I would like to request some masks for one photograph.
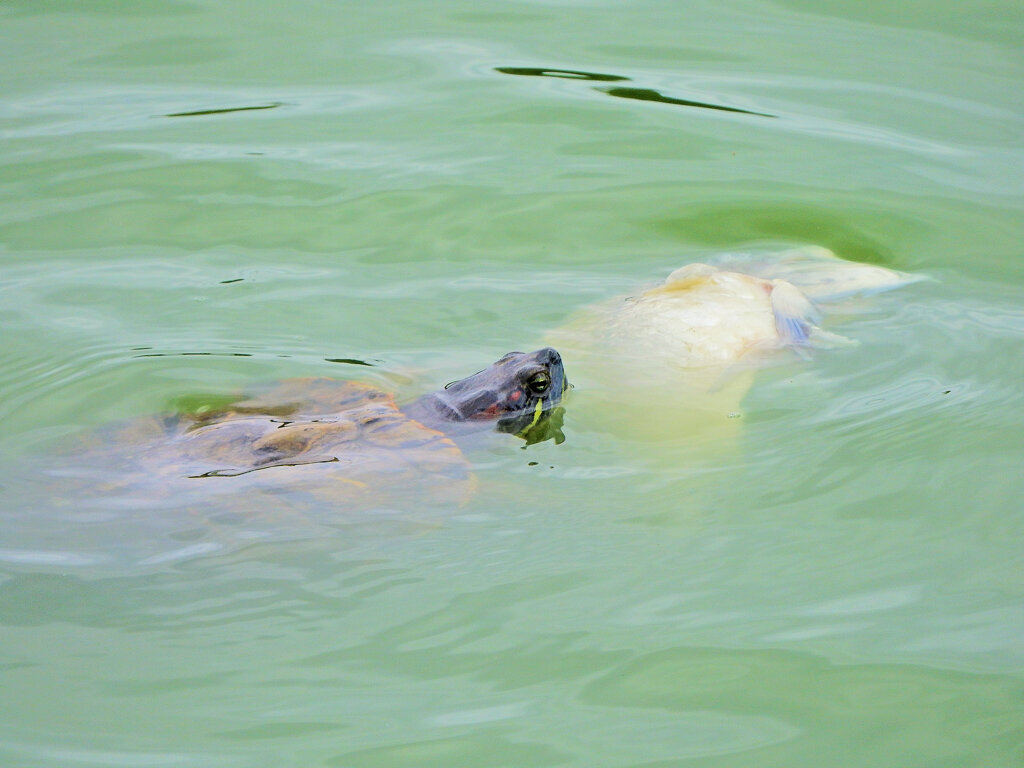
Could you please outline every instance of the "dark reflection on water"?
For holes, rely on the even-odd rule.
[[[596,89],[613,97],[656,102],[674,105],[708,109],[775,118],[775,115],[728,106],[666,96],[658,91],[652,89],[619,87],[601,88]],[[505,74],[524,76],[537,76],[607,82],[630,81],[630,77],[601,73],[595,73],[577,70],[550,68],[512,67],[496,67],[495,71]]]
[[[236,112],[266,110],[276,108],[282,106],[283,102],[275,102],[265,105],[257,105],[240,107],[209,109],[166,114],[162,117],[183,117],[204,116],[231,113]]]
[[[614,97],[646,101],[653,101],[668,104],[701,108],[774,118],[775,115],[732,107],[670,97],[666,96],[655,90],[649,89],[621,87],[598,89]]]
[[[325,358],[325,362],[372,367],[376,364],[358,359],[348,358]]]
[[[150,358],[191,356],[214,357],[253,357],[253,353],[229,352],[151,352],[152,347],[137,347],[131,349],[141,353],[133,356],[137,358]],[[374,367],[376,363],[353,358],[324,358],[325,362],[359,366]],[[280,358],[290,358],[292,355],[276,355]]]
[[[157,353],[155,352],[136,355],[134,357],[138,358],[161,357],[192,356],[208,356],[231,357],[253,357],[252,353],[224,352],[219,353],[209,352],[187,352],[165,353]]]
[[[608,74],[594,73],[576,70],[523,67],[496,67],[496,71],[506,74],[525,76],[542,76],[569,79],[574,79],[598,81],[628,81],[629,77]]]

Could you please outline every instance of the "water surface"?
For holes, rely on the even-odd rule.
[[[1024,339],[1022,24],[1017,5],[937,3],[924,7],[752,0],[689,4],[584,2],[296,4],[9,1],[0,12],[0,340],[0,510],[0,763],[22,766],[480,766],[1019,765],[1024,754],[1024,580],[1021,575]],[[172,499],[158,515],[54,495],[48,473],[67,445],[112,423],[161,411],[186,397],[221,396],[296,375],[359,378],[408,398],[474,371],[509,350],[533,348],[576,308],[648,285],[687,261],[808,245],[931,279],[833,312],[826,325],[859,343],[804,360],[793,356],[761,372],[740,407],[728,446],[691,434],[606,431],[601,415],[568,405],[564,445],[486,441],[468,448],[480,489],[466,506],[410,519],[271,515],[229,520],[177,514]]]

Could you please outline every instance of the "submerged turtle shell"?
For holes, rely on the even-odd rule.
[[[229,404],[224,407],[137,421],[106,438],[105,490],[108,496],[139,507],[165,506],[206,508],[217,498],[216,508],[245,511],[259,507],[312,507],[329,505],[332,512],[363,509],[404,510],[412,499],[417,505],[450,506],[464,503],[476,485],[469,464],[457,446],[443,434],[408,417],[400,411],[391,395],[369,384],[326,379],[287,380],[266,395]]]

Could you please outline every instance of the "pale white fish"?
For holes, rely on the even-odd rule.
[[[807,248],[779,253],[771,260],[726,256],[727,268],[697,262],[674,270],[662,284],[641,292],[586,308],[546,337],[547,342],[562,352],[571,378],[578,383],[581,396],[587,387],[601,400],[600,407],[633,424],[646,421],[663,426],[672,422],[672,413],[710,414],[717,419],[737,416],[740,400],[751,383],[749,371],[785,347],[805,355],[813,347],[841,345],[846,340],[822,329],[818,302],[889,289],[918,279],[886,268],[847,262],[823,248]],[[669,432],[682,426],[675,422]]]

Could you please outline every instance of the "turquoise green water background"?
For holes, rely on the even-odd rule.
[[[0,12],[0,765],[21,766],[649,766],[1012,766],[1024,763],[1024,397],[1024,63],[1021,6],[1011,1],[904,4],[746,0],[719,2],[251,2],[6,0]],[[522,447],[502,438],[467,449],[480,489],[464,507],[403,520],[320,509],[301,520],[270,514],[218,526],[165,505],[158,515],[55,494],[57,453],[103,425],[163,410],[183,396],[230,393],[294,375],[357,377],[409,397],[476,370],[510,349],[533,348],[576,308],[652,283],[688,261],[808,245],[930,278],[831,315],[825,325],[859,343],[764,369],[742,404],[732,447],[714,451],[694,435],[605,432],[581,396],[567,407],[565,443]],[[497,68],[559,69],[618,76],[624,80],[506,74]],[[651,409],[684,409],[669,390]]]

